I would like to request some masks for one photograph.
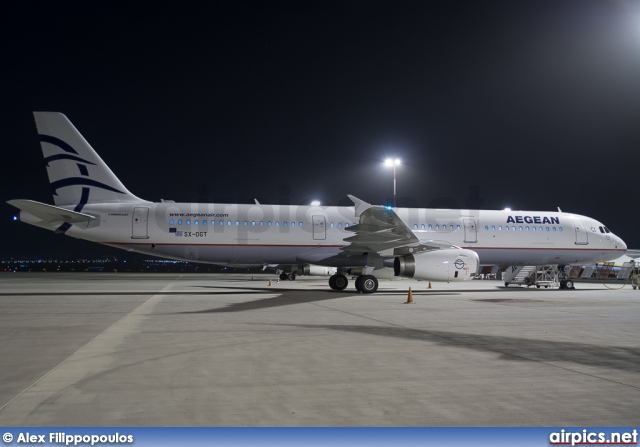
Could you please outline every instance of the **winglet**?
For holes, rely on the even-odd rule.
[[[348,198],[354,203],[355,207],[355,213],[356,217],[359,217],[364,211],[372,206],[372,205],[352,195],[347,194]]]

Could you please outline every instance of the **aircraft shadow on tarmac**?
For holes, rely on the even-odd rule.
[[[240,288],[220,286],[193,286],[210,290],[205,293],[200,292],[199,295],[216,294],[220,295],[249,294],[274,294],[278,295],[251,301],[231,304],[222,308],[216,308],[185,312],[179,312],[184,314],[203,313],[223,313],[248,311],[300,304],[357,297],[375,300],[383,296],[395,296],[404,302],[407,292],[395,289],[391,290],[380,289],[374,294],[368,295],[353,291],[338,291],[326,289],[312,290],[305,288],[275,288],[267,286],[261,287],[244,287]],[[495,288],[497,289],[486,289],[451,291],[417,290],[411,292],[415,297],[426,296],[460,296],[466,292],[479,293],[498,293],[506,289]],[[525,291],[528,289],[518,289],[512,288],[507,291]],[[528,303],[533,300],[520,300]],[[509,302],[517,302],[512,298]],[[215,292],[211,289],[221,289]],[[231,289],[238,290],[231,293]]]
[[[569,362],[594,367],[610,368],[640,374],[640,348],[613,346],[602,346],[582,343],[497,336],[482,335],[440,331],[424,330],[395,326],[324,325],[294,324],[277,324],[283,326],[313,329],[321,329],[353,333],[399,338],[415,341],[420,341],[436,343],[448,346],[472,349],[479,351],[498,353],[501,360],[520,361],[530,361],[548,363],[557,368],[566,368],[565,366],[552,364],[554,362]],[[634,388],[640,388],[636,385],[625,383]]]

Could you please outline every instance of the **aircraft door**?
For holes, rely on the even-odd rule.
[[[474,218],[463,218],[464,228],[465,233],[464,236],[464,243],[477,243],[477,229],[476,222]]]
[[[313,240],[326,240],[326,221],[325,216],[319,215],[312,216],[313,224]]]
[[[576,234],[576,238],[575,245],[588,245],[588,235],[587,231],[586,226],[582,218],[573,218],[572,220],[575,230]]]
[[[148,221],[149,207],[134,207],[133,213],[132,232],[132,239],[148,239]]]

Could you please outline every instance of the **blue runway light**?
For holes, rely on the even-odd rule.
[[[17,216],[13,216],[12,219],[13,221],[17,221],[18,219],[18,217]]]
[[[388,205],[387,204],[386,209],[390,211],[391,209],[392,211],[392,206]]]

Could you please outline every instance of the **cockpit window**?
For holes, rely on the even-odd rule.
[[[604,227],[606,233],[611,233],[609,229],[606,227]]]

